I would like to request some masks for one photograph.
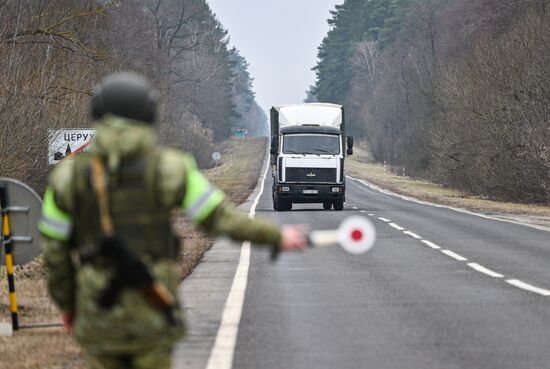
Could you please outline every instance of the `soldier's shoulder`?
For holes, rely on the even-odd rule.
[[[51,186],[57,191],[55,192],[66,190],[72,185],[75,165],[75,161],[72,157],[71,159],[67,159],[56,165],[56,166],[52,171],[50,175],[49,181]]]
[[[168,206],[180,201],[183,195],[187,177],[189,172],[193,170],[194,162],[193,157],[178,148],[170,147],[161,147],[158,152],[159,158],[156,172],[158,176],[157,182],[160,186],[162,201]]]
[[[74,170],[76,163],[75,158],[71,158],[64,160],[55,167],[50,174],[49,183],[49,187],[53,190],[55,201],[59,207],[66,211],[70,211],[73,207],[73,200],[72,196],[74,188],[74,176],[75,170]]]
[[[168,170],[184,171],[196,168],[196,164],[195,160],[192,155],[181,150],[181,149],[174,147],[168,146],[159,148],[159,161],[160,169],[166,168]]]

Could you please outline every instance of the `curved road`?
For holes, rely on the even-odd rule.
[[[443,207],[431,206],[379,191],[357,180],[348,179],[347,202],[343,212],[321,210],[321,205],[295,205],[292,212],[273,212],[271,204],[269,175],[256,209],[257,214],[283,223],[304,223],[315,229],[335,228],[345,216],[361,214],[372,219],[378,234],[376,245],[369,253],[358,256],[350,255],[338,248],[319,249],[301,253],[283,255],[276,264],[270,264],[266,250],[252,248],[241,318],[232,330],[237,334],[234,350],[217,336],[220,319],[241,254],[240,249],[225,242],[216,244],[183,288],[190,325],[190,335],[175,354],[177,368],[206,368],[215,341],[226,354],[226,365],[210,364],[210,368],[261,369],[354,368],[394,369],[403,368],[441,369],[462,368],[550,368],[550,310],[548,306],[550,291],[550,235],[547,231],[487,218]]]

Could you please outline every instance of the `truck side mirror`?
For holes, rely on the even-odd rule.
[[[273,136],[272,135],[271,140],[270,154],[274,155],[278,154],[278,136]]]
[[[347,139],[347,155],[353,155],[354,138],[352,136],[348,136]]]

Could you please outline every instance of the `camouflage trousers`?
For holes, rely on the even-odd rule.
[[[110,353],[102,355],[88,355],[86,356],[89,369],[171,369],[171,356],[172,352],[171,348],[164,346],[157,348],[153,348],[150,350],[137,353],[125,354],[115,354]]]

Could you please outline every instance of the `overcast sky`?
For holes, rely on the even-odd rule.
[[[329,12],[337,4],[341,4],[344,0],[208,0],[213,12],[229,32],[231,39],[231,45],[237,48],[250,64],[249,70],[254,80],[254,89],[259,104],[266,112],[273,105],[302,102],[308,87],[314,83],[315,75],[311,69],[317,63],[317,48],[328,31],[327,19],[331,16]]]

